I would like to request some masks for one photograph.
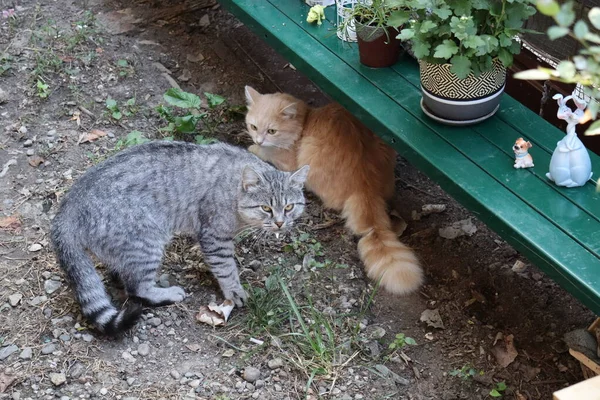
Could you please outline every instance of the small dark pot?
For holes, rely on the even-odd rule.
[[[396,37],[398,31],[392,27],[382,28],[360,24],[357,20],[356,24],[360,61],[364,65],[375,68],[388,67],[396,63],[401,52],[401,42]],[[385,31],[387,29],[387,36]]]

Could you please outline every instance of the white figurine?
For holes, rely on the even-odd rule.
[[[546,173],[547,178],[554,181],[557,186],[575,187],[582,186],[592,177],[591,166],[591,161],[587,150],[575,132],[575,128],[584,113],[587,103],[583,100],[578,98],[573,94],[564,98],[561,94],[557,94],[552,97],[557,100],[559,107],[557,114],[558,118],[567,121],[568,125],[566,130],[567,134],[561,141],[557,142],[557,146],[553,153],[550,163],[550,172]],[[566,104],[569,99],[573,100],[577,108],[577,111],[572,111],[570,107]]]
[[[533,160],[532,156],[528,153],[528,149],[532,147],[532,144],[528,141],[526,141],[522,138],[518,138],[513,146],[513,150],[515,154],[515,159],[514,168],[527,168],[534,167]]]

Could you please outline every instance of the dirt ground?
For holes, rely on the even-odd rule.
[[[179,305],[145,310],[143,321],[122,338],[108,339],[87,326],[49,246],[48,230],[62,195],[86,169],[121,148],[146,139],[158,140],[172,135],[155,108],[166,102],[162,95],[174,85],[202,97],[205,116],[194,135],[182,135],[187,140],[214,138],[247,147],[242,119],[243,85],[250,84],[262,91],[285,90],[317,106],[328,101],[324,95],[230,15],[217,6],[172,16],[182,1],[43,0],[38,2],[0,0],[6,18],[0,19],[0,320],[0,399],[102,398],[123,399],[444,399],[550,399],[552,392],[582,379],[579,365],[568,353],[562,337],[565,332],[590,325],[593,315],[407,162],[399,158],[397,170],[398,211],[409,224],[401,239],[414,248],[424,263],[428,281],[417,295],[396,298],[378,291],[365,279],[353,239],[335,213],[322,209],[318,200],[309,195],[309,207],[297,231],[279,240],[241,237],[237,247],[237,257],[252,300],[246,309],[235,309],[227,326],[214,328],[195,321],[199,307],[222,299],[215,282],[203,266],[199,248],[187,238],[177,238],[167,252],[158,284],[184,286],[189,297]],[[439,230],[464,220],[465,235],[447,240]],[[207,107],[205,92],[221,95],[227,102],[212,109]],[[423,205],[445,204],[442,213],[421,213]],[[116,301],[123,301],[119,288],[106,279]]]

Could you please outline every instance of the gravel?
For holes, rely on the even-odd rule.
[[[256,368],[251,366],[249,366],[244,369],[242,376],[245,381],[252,383],[258,380],[259,379],[261,374],[259,369]]]

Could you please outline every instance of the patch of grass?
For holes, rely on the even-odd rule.
[[[310,234],[304,232],[297,235],[292,233],[291,239],[292,239],[291,243],[286,244],[282,247],[284,252],[293,252],[300,257],[303,257],[305,254],[310,253],[315,256],[324,256],[323,245],[315,239],[310,236]]]
[[[278,274],[275,272],[268,277],[265,282],[264,288],[252,286],[246,287],[249,297],[245,307],[247,311],[244,322],[244,326],[250,334],[255,335],[265,332],[272,334],[280,332],[283,322],[289,318],[290,314],[290,310],[285,297],[278,282],[279,278]]]
[[[96,34],[95,23],[96,23],[94,14],[90,11],[86,11],[83,16],[83,19],[74,23],[74,32],[70,35],[65,38],[66,48],[67,52],[72,52],[75,48],[84,43],[90,40],[92,40],[92,36]]]

